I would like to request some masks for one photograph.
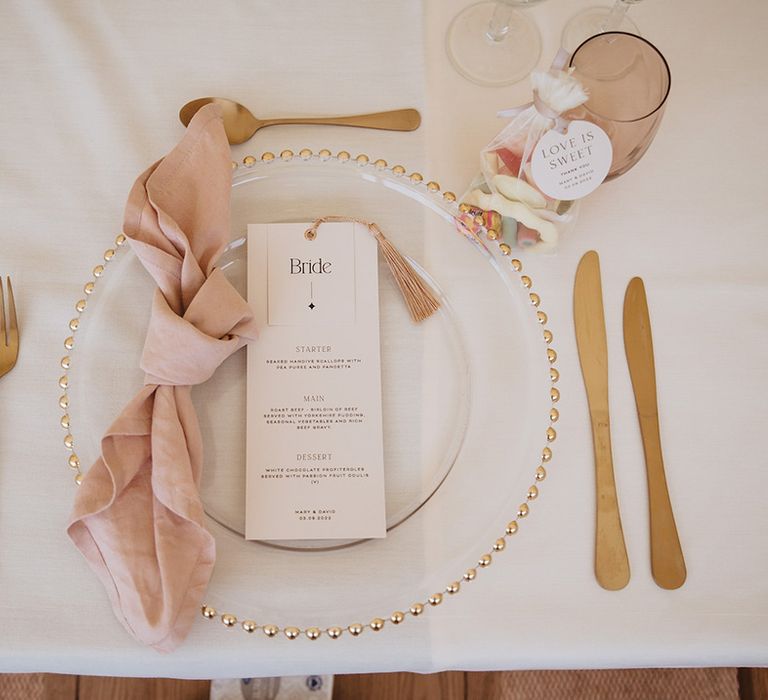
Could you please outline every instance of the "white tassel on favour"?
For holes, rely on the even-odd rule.
[[[516,117],[531,107],[535,107],[544,119],[555,120],[562,114],[586,102],[588,98],[588,92],[573,75],[574,68],[565,69],[565,64],[568,59],[569,55],[561,49],[553,61],[552,65],[548,71],[534,71],[531,75],[531,82],[534,98],[533,102],[516,108],[498,112],[497,116],[507,118]]]
[[[537,71],[532,74],[531,79],[534,95],[547,107],[558,116],[586,102],[588,98],[588,93],[578,80],[569,73],[562,71]],[[549,115],[541,115],[552,119]],[[534,105],[538,108],[534,98]]]

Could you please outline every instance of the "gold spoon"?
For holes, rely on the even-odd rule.
[[[244,106],[232,100],[215,97],[206,97],[194,100],[184,105],[181,109],[179,115],[181,121],[186,127],[196,112],[205,105],[211,103],[217,104],[222,108],[225,131],[230,144],[240,144],[251,138],[256,131],[267,126],[289,124],[313,124],[349,126],[400,131],[410,131],[418,128],[421,121],[420,113],[414,109],[406,109],[351,116],[311,118],[283,118],[264,120],[258,119]]]

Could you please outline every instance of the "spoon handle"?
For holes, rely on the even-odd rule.
[[[310,118],[283,118],[264,120],[259,120],[258,129],[268,126],[277,125],[301,124],[349,126],[399,131],[411,131],[417,129],[422,121],[419,112],[413,108],[390,111],[350,116],[345,116]]]

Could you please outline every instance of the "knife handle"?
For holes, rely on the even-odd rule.
[[[669,496],[662,455],[658,416],[639,414],[639,418],[647,471],[649,503],[652,575],[656,584],[665,589],[676,589],[684,584],[687,574],[685,563]]]
[[[620,516],[613,468],[609,417],[607,411],[592,413],[592,431],[595,460],[596,494],[595,575],[600,585],[606,590],[618,590],[624,588],[629,581],[630,573],[629,564]]]

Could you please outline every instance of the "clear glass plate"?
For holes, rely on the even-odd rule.
[[[549,422],[551,380],[542,329],[521,278],[494,244],[491,252],[480,239],[460,233],[456,226],[457,206],[415,179],[397,175],[389,168],[330,158],[294,158],[238,167],[233,176],[232,243],[218,264],[245,295],[245,235],[248,223],[306,221],[327,215],[343,215],[375,222],[441,294],[442,309],[422,324],[412,323],[395,284],[382,261],[380,275],[381,353],[388,536],[384,540],[352,541],[252,542],[242,538],[245,508],[245,351],[225,361],[213,378],[193,391],[205,442],[205,467],[200,489],[219,552],[208,602],[264,622],[325,626],[399,609],[459,578],[504,530],[534,480]],[[85,466],[97,459],[100,436],[144,382],[139,363],[153,290],[151,279],[126,245],[107,267],[82,316],[70,369],[70,415],[80,460]]]

